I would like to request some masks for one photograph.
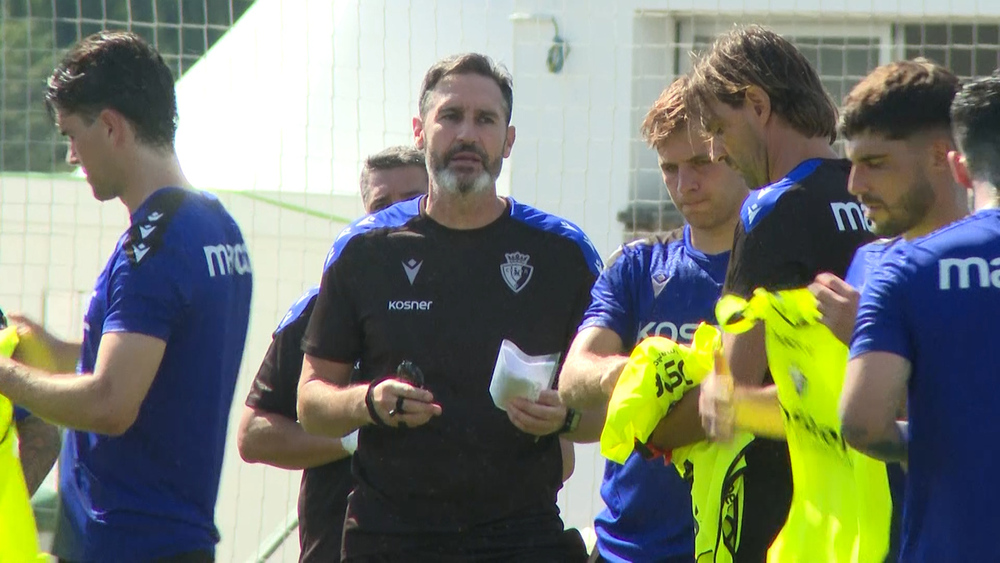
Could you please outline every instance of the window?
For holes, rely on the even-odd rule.
[[[824,86],[838,106],[848,91],[876,66],[895,60],[923,56],[946,66],[962,78],[991,74],[1000,64],[1000,26],[997,22],[979,23],[860,21],[823,22],[819,19],[804,21],[778,16],[766,18],[748,19],[735,15],[716,17],[687,16],[667,13],[641,12],[636,14],[633,59],[632,131],[637,131],[646,112],[661,90],[674,78],[690,70],[694,56],[708,48],[716,36],[731,29],[734,22],[756,21],[782,34],[796,45],[817,71]],[[640,231],[664,229],[680,222],[681,218],[670,202],[660,177],[655,154],[640,141],[632,141],[629,207],[619,213],[619,221],[625,225],[626,239],[638,236]]]
[[[899,24],[894,26],[894,33],[901,47],[901,57],[909,59],[921,56],[943,65],[963,79],[990,74],[997,69],[1000,62],[1000,24],[967,24],[933,23],[931,24]]]

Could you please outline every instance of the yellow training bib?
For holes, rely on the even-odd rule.
[[[601,439],[601,452],[607,459],[623,464],[633,452],[636,441],[645,443],[658,423],[687,391],[700,383],[713,367],[715,351],[720,347],[720,333],[715,327],[702,323],[696,331],[690,347],[684,346],[662,337],[646,338],[636,346],[613,391]],[[730,444],[703,442],[675,449],[671,461],[691,486],[692,506],[695,522],[695,552],[698,563],[731,563],[739,543],[743,512],[743,470],[746,465],[742,450],[754,439],[749,433],[738,433]]]
[[[721,326],[728,332],[742,333],[761,321],[765,323],[768,366],[776,385],[784,419],[794,485],[793,498],[786,523],[768,551],[768,563],[881,563],[888,551],[892,506],[885,465],[848,447],[841,434],[838,410],[849,350],[822,324],[815,297],[806,289],[770,292],[758,288],[749,301],[728,294],[717,303],[716,313]]]
[[[17,433],[13,420],[13,406],[7,398],[0,394],[0,561],[14,563],[44,561],[44,556],[38,552],[37,532],[19,457]],[[15,327],[9,327],[0,331],[0,353],[5,357],[10,357],[19,342]]]

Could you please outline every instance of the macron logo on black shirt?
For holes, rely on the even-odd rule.
[[[872,229],[864,215],[862,207],[857,202],[830,202],[831,209],[835,217],[839,231],[843,232],[848,230],[855,231],[864,230],[871,231]]]

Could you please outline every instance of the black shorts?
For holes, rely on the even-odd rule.
[[[499,545],[489,539],[465,534],[422,534],[424,541],[419,545],[413,545],[412,537],[365,533],[364,540],[369,546],[375,543],[381,544],[382,548],[379,553],[346,557],[342,561],[352,563],[395,563],[401,561],[416,563],[464,563],[468,562],[513,563],[586,563],[588,558],[585,544],[578,530],[570,529],[555,535],[542,542],[526,543],[517,546]],[[410,547],[393,548],[400,544],[409,544]]]
[[[557,514],[543,514],[506,518],[498,521],[470,526],[461,531],[383,531],[360,528],[349,512],[345,522],[342,549],[343,561],[368,563],[405,561],[410,562],[475,562],[585,563],[588,557],[586,546],[579,532],[575,529],[565,530]]]
[[[758,437],[746,448],[746,467],[744,473],[744,508],[740,542],[736,555],[736,563],[761,563],[766,561],[767,550],[786,522],[792,498],[792,476],[787,443]]]
[[[151,563],[213,563],[215,559],[213,552],[206,550],[200,550],[198,551],[187,552],[180,554],[154,560]],[[74,563],[70,560],[59,558],[58,563]]]

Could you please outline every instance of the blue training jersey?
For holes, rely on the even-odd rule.
[[[901,238],[895,237],[880,239],[862,246],[858,248],[851,263],[846,272],[844,280],[859,292],[863,292],[868,281],[877,270],[881,261],[885,255]],[[900,539],[901,522],[905,485],[905,474],[899,463],[886,463],[888,481],[893,505],[890,533],[890,550],[885,561],[897,562]]]
[[[665,241],[641,241],[623,247],[620,256],[601,274],[592,291],[592,300],[580,328],[601,327],[616,331],[628,351],[647,336],[663,336],[687,345],[700,321],[714,320],[714,306],[720,295],[730,253],[706,255],[691,246],[689,226],[678,237],[676,233]],[[694,537],[690,487],[681,478],[676,469],[659,460],[646,460],[634,452],[623,466],[607,460],[601,492],[606,507],[595,519],[598,549],[606,560],[617,562],[661,561],[672,558],[691,558],[694,550]]]
[[[96,283],[85,312],[84,335],[78,373],[93,372],[103,334],[115,332],[140,333],[166,341],[165,354],[133,425],[119,437],[79,431],[67,431],[59,466],[61,515],[53,552],[71,561],[146,561],[198,550],[213,551],[220,537],[213,520],[230,409],[247,333],[252,283],[251,266],[239,227],[216,198],[206,193],[165,187],[152,194],[132,215],[130,228],[124,233]]]
[[[857,249],[845,275],[844,281],[860,292],[864,289],[866,282],[876,270],[886,252],[893,247],[900,238],[890,238],[888,239],[881,239],[862,245]]]
[[[984,210],[914,241],[897,243],[885,256],[863,292],[851,348],[851,358],[870,352],[886,352],[909,359],[908,408],[910,437],[904,513],[901,561],[986,561],[996,559],[995,507],[1000,504],[1000,490],[993,486],[996,467],[1000,466],[1000,452],[994,446],[1000,439],[1000,420],[996,416],[996,366],[1000,364],[1000,349],[990,328],[1000,315],[1000,210]]]

